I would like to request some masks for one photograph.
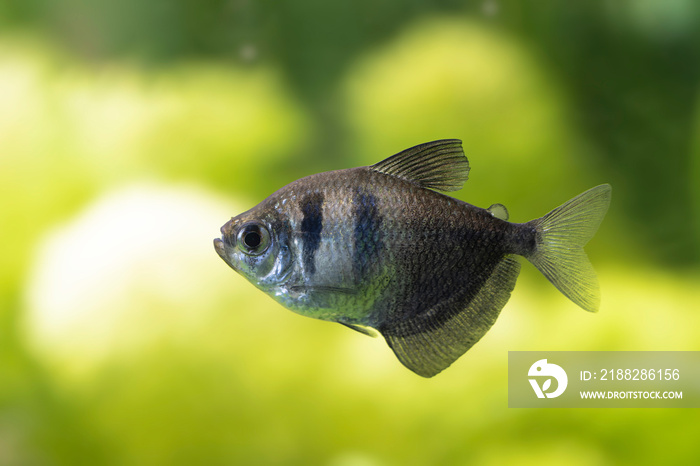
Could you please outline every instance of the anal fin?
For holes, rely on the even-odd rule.
[[[415,324],[415,332],[405,331],[411,327],[411,321],[402,323],[404,331],[394,333],[391,328],[382,332],[388,344],[402,363],[413,372],[424,377],[432,377],[448,367],[468,350],[490,329],[508,300],[513,289],[520,269],[520,263],[512,256],[505,256],[495,267],[490,276],[469,302],[465,302],[458,300],[445,303],[439,303],[436,307],[442,306],[446,309],[427,310],[428,315],[451,311],[455,305],[461,308],[448,320],[427,326],[423,323]]]

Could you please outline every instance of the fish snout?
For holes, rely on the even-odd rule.
[[[233,219],[231,219],[231,220],[227,222],[220,228],[220,232],[222,233],[222,238],[225,239],[228,237],[230,238],[233,233]]]

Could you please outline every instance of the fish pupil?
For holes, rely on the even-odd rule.
[[[247,247],[253,249],[259,246],[261,242],[261,235],[256,231],[251,231],[246,233],[244,237],[244,242]]]
[[[268,248],[270,244],[270,233],[266,227],[256,222],[254,223],[251,222],[242,226],[237,235],[237,244],[241,251],[247,255],[256,256],[264,253]]]

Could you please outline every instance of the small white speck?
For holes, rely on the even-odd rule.
[[[496,16],[499,13],[500,7],[496,0],[485,0],[482,6],[482,11],[485,16],[490,17]]]
[[[249,62],[254,61],[258,56],[258,49],[255,45],[251,44],[243,44],[239,49],[239,55],[242,60]]]

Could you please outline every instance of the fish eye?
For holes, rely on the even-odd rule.
[[[238,246],[245,254],[252,255],[260,255],[266,251],[270,244],[270,236],[269,232],[265,226],[256,222],[251,222],[243,225],[239,230],[237,237]]]

